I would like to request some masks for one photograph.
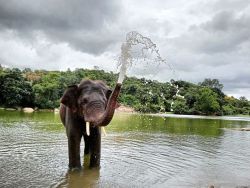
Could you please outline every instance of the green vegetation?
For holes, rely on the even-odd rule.
[[[191,114],[214,115],[231,115],[240,114],[249,115],[250,111],[250,102],[245,97],[241,97],[238,99],[230,96],[226,96],[222,91],[223,85],[216,79],[206,79],[202,82],[198,84],[195,84],[184,81],[180,81],[171,80],[170,82],[162,83],[157,81],[147,80],[143,78],[139,79],[134,77],[127,77],[123,85],[121,95],[119,99],[120,103],[134,108],[137,111],[148,113],[169,112],[171,111],[177,114]],[[0,67],[0,106],[16,108],[19,107],[36,107],[42,109],[49,109],[59,107],[60,99],[66,87],[70,85],[77,84],[84,78],[104,80],[112,89],[115,85],[118,75],[111,72],[107,73],[102,70],[97,70],[77,69],[74,71],[68,70],[63,72],[59,71],[52,71],[24,69],[24,70],[4,68]]]

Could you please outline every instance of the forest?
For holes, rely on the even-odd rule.
[[[250,102],[243,96],[238,99],[232,96],[228,96],[222,91],[223,85],[216,79],[207,78],[200,83],[196,84],[181,80],[173,80],[164,83],[154,80],[150,80],[143,78],[127,77],[124,82],[119,100],[122,105],[132,107],[136,111],[144,113],[162,113],[171,112],[177,114],[208,115],[250,115]],[[81,80],[85,78],[105,81],[110,88],[113,88],[119,75],[110,72],[106,72],[102,70],[74,69],[76,70],[58,71],[34,70],[27,68],[22,70],[15,68],[4,68],[0,66],[0,106],[6,108],[14,108],[31,107],[37,109],[51,109],[58,108],[60,104],[60,98],[67,87],[74,84],[78,84]]]

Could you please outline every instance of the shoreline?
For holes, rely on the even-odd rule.
[[[213,119],[224,120],[241,121],[250,121],[250,116],[246,115],[247,116],[242,115],[228,116],[210,116],[194,115],[175,114],[163,113],[152,113],[154,114],[147,113],[146,115],[152,116],[165,117],[171,117],[182,118],[199,119]]]
[[[118,113],[138,114],[145,115],[163,117],[172,117],[181,118],[200,119],[216,119],[231,120],[238,121],[236,120],[243,121],[250,121],[250,116],[248,115],[236,114],[238,115],[219,116],[214,116],[196,115],[192,115],[178,114],[174,114],[170,112],[162,113],[143,113],[135,111],[132,107],[122,105],[116,109],[115,112]],[[0,107],[0,110],[11,111],[20,111],[25,113],[42,112],[52,112],[57,113],[59,112],[59,108],[49,109],[43,109],[31,108],[27,108],[30,110],[26,111],[27,107],[23,108],[8,108]]]

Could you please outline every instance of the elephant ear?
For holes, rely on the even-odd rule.
[[[71,109],[72,109],[73,112],[76,112],[77,110],[77,104],[78,90],[78,86],[76,85],[70,85],[72,86],[68,86],[68,87],[64,93],[62,97],[60,102]]]

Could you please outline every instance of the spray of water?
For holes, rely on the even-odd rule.
[[[135,31],[130,31],[132,32],[127,33],[126,37],[126,41],[122,44],[121,49],[121,54],[119,58],[118,65],[119,67],[120,65],[120,71],[118,81],[121,85],[125,77],[128,67],[132,65],[134,58],[132,54],[132,47],[138,45],[142,46],[140,50],[140,53],[144,60],[144,61],[148,58],[146,53],[149,52],[150,52],[155,55],[155,59],[154,57],[153,61],[159,64],[162,63],[166,63],[166,61],[160,56],[159,51],[154,43],[149,38],[145,37],[139,33]]]

